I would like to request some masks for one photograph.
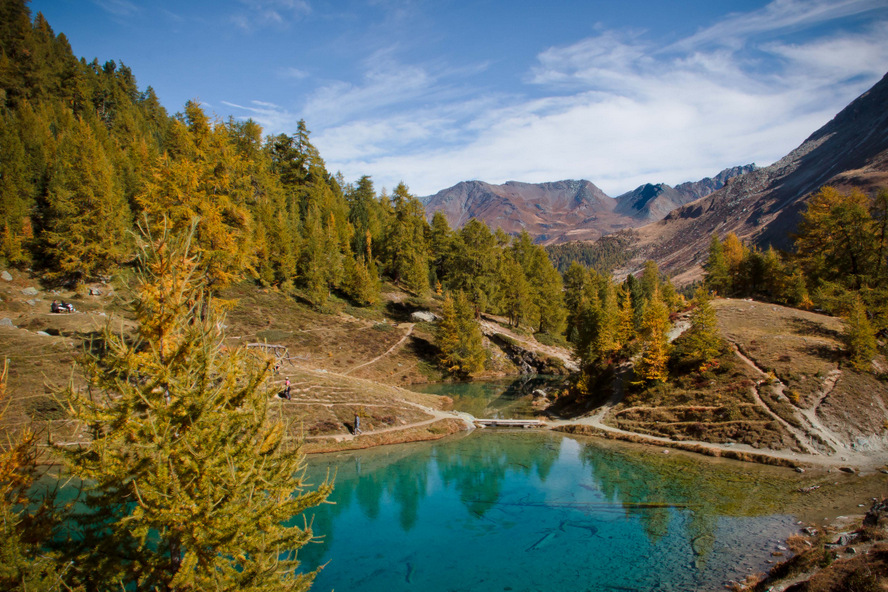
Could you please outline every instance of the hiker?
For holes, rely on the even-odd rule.
[[[284,397],[288,400],[291,400],[291,396],[290,392],[291,388],[291,384],[289,379],[287,376],[285,383]]]
[[[73,304],[67,303],[63,301],[61,303],[61,311],[73,313],[75,310]]]
[[[59,313],[61,312],[61,308],[59,304],[56,300],[53,300],[51,304],[51,312],[54,313]]]
[[[360,424],[360,419],[359,415],[355,412],[354,419],[354,428],[353,432],[355,436],[362,432],[361,431]]]

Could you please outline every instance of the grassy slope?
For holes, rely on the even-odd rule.
[[[722,334],[731,346],[716,370],[701,374],[692,368],[672,368],[675,378],[666,384],[642,389],[626,388],[626,397],[607,414],[605,424],[622,430],[681,441],[705,442],[725,446],[744,444],[754,448],[796,453],[810,462],[825,464],[847,463],[870,468],[882,466],[888,455],[888,385],[871,374],[857,373],[843,364],[842,320],[818,314],[757,302],[738,300],[719,300],[714,303]]]
[[[319,312],[279,292],[242,284],[228,289],[220,296],[227,301],[226,336],[229,346],[263,343],[285,346],[287,354],[272,382],[272,396],[288,377],[293,384],[293,401],[273,400],[274,407],[291,419],[295,430],[306,437],[306,449],[315,451],[437,438],[462,428],[462,423],[439,412],[450,404],[449,398],[414,393],[401,387],[443,379],[435,364],[434,325],[410,320],[410,312],[418,307],[435,311],[440,308],[439,300],[416,301],[392,288],[383,304],[371,309],[354,308],[334,298],[324,312]],[[110,320],[114,327],[129,328],[120,286],[96,284],[99,295],[80,295],[67,291],[48,291],[26,273],[9,270],[12,281],[0,280],[0,360],[9,359],[10,406],[2,428],[10,432],[26,425],[50,431],[57,442],[78,442],[84,438],[52,393],[69,380],[83,382],[75,363],[77,356]],[[493,376],[515,373],[515,368],[501,355],[495,355],[486,374]],[[71,314],[51,314],[49,310],[52,299],[74,302],[78,312]],[[354,413],[361,413],[364,436],[355,440],[351,435]]]

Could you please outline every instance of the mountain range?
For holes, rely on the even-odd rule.
[[[705,197],[678,207],[661,220],[635,229],[634,259],[616,273],[624,275],[640,269],[646,259],[654,260],[681,284],[699,278],[711,235],[715,233],[722,237],[731,231],[746,242],[764,248],[771,246],[784,249],[792,248],[792,233],[796,228],[810,196],[824,186],[831,185],[842,191],[858,188],[866,194],[888,186],[888,73],[881,80],[841,111],[830,121],[812,134],[798,147],[775,163],[728,180],[724,186]]]
[[[566,180],[537,184],[512,181],[499,185],[490,184],[482,181],[465,181],[423,199],[429,219],[439,210],[443,213],[452,227],[460,228],[473,217],[482,220],[492,228],[499,227],[509,233],[516,234],[526,230],[537,243],[553,244],[576,240],[593,240],[622,229],[633,228],[661,219],[675,208],[705,196],[722,187],[728,179],[756,169],[754,164],[726,169],[712,177],[671,187],[665,184],[646,184],[613,199],[588,180]]]
[[[573,241],[593,241],[620,230],[631,229],[633,256],[628,264],[614,272],[618,276],[639,270],[646,260],[654,260],[680,284],[698,279],[712,233],[723,237],[731,231],[750,244],[791,249],[791,236],[810,195],[826,184],[845,190],[856,187],[868,193],[888,186],[888,74],[782,159],[762,169],[750,164],[727,169],[710,178],[671,187],[663,184],[647,184],[612,199],[589,181],[565,181],[535,184],[513,182],[497,186],[478,181],[465,181],[425,199],[429,219],[437,211],[443,212],[452,226],[459,227],[473,217],[513,234],[526,230],[537,242],[548,245]]]

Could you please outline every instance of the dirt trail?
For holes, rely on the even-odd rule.
[[[825,428],[816,416],[816,410],[832,390],[841,371],[835,370],[825,379],[823,390],[811,409],[801,410],[809,429],[802,432],[775,414],[760,397],[756,387],[751,389],[757,404],[771,417],[785,427],[805,451],[801,453],[790,450],[759,449],[748,445],[731,443],[717,443],[689,440],[681,440],[682,445],[694,445],[721,451],[737,451],[789,460],[800,465],[820,466],[826,468],[853,466],[863,470],[875,470],[881,468],[885,461],[849,450],[829,429]],[[607,402],[590,414],[579,418],[564,420],[550,420],[546,422],[547,427],[554,428],[570,425],[588,426],[603,431],[660,446],[669,446],[677,441],[668,438],[631,432],[606,424],[604,420],[608,414],[623,398],[623,386],[625,378],[632,368],[632,363],[628,362],[617,369],[613,385],[613,393]],[[837,454],[826,454],[809,445],[809,438],[813,441],[816,436],[830,445]],[[742,354],[735,344],[731,344],[739,358],[763,376],[767,376],[766,372],[757,366],[754,361]],[[670,342],[689,327],[689,323],[681,319],[670,331]],[[782,394],[782,384],[778,385]]]
[[[775,421],[779,423],[786,431],[792,435],[797,442],[804,450],[807,454],[821,454],[807,443],[812,438],[810,432],[803,432],[785,420],[774,412],[770,408],[761,397],[757,387],[766,383],[763,379],[751,387],[750,391],[757,405]],[[735,343],[730,344],[736,356],[761,376],[768,377],[768,373],[755,364],[756,363],[742,353]],[[779,381],[771,386],[779,395],[783,396],[783,385]]]
[[[386,356],[390,354],[403,344],[409,337],[412,333],[415,325],[410,322],[407,332],[402,336],[400,340],[393,345],[384,353],[368,361],[353,367],[342,373],[344,375],[348,375],[352,372],[376,362]]]
[[[813,429],[837,451],[847,449],[846,445],[842,443],[841,438],[830,429],[822,423],[817,415],[817,411],[822,403],[833,390],[841,374],[841,370],[835,369],[828,374],[818,395],[818,398],[810,408],[799,409],[800,413]]]

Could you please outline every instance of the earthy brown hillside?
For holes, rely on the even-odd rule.
[[[629,368],[620,369],[611,381],[599,386],[606,404],[560,428],[577,433],[597,433],[610,437],[663,445],[670,444],[695,451],[750,460],[766,460],[760,454],[791,466],[838,466],[859,467],[871,470],[888,468],[888,385],[871,374],[854,371],[847,365],[843,342],[845,327],[839,318],[748,300],[721,299],[714,302],[721,332],[731,348],[714,371],[703,374],[675,369],[675,378],[666,384],[642,390],[632,386]],[[677,322],[675,346],[680,346],[682,322]],[[875,370],[883,373],[884,359],[877,359]]]
[[[452,413],[444,413],[450,402],[448,398],[415,393],[403,387],[443,379],[436,365],[437,349],[433,344],[435,324],[411,316],[417,309],[440,314],[440,300],[417,301],[392,286],[383,303],[375,308],[354,308],[341,301],[332,301],[323,313],[278,291],[240,283],[221,294],[230,307],[226,320],[226,336],[230,347],[253,344],[278,346],[261,350],[282,353],[271,394],[298,434],[306,436],[308,451],[360,448],[396,442],[435,439],[465,428],[465,422]],[[49,433],[58,442],[78,442],[84,439],[81,427],[68,420],[64,406],[53,396],[53,390],[73,379],[77,384],[83,381],[74,361],[106,324],[125,332],[133,327],[126,317],[125,290],[117,283],[90,285],[86,293],[44,289],[34,276],[8,269],[0,283],[0,360],[9,359],[10,408],[4,417],[4,430],[10,433],[27,425]],[[518,334],[492,318],[485,321],[486,345],[491,358],[480,378],[520,374],[516,362],[529,360],[536,368],[560,371],[570,363],[567,351],[539,344],[528,334]],[[71,302],[77,310],[73,313],[51,313],[52,300]],[[287,378],[292,384],[290,401],[275,396]],[[355,413],[361,414],[363,435],[356,440],[352,433]],[[508,353],[499,348],[508,342]]]
[[[882,80],[850,104],[797,148],[776,163],[730,180],[723,188],[706,197],[676,209],[660,221],[637,229],[639,238],[635,258],[619,271],[626,273],[637,270],[646,259],[656,260],[662,269],[676,276],[678,283],[685,283],[699,277],[711,233],[722,235],[732,232],[745,241],[767,247],[788,248],[800,214],[811,194],[826,184],[842,189],[856,187],[866,191],[888,184],[888,74]]]
[[[536,184],[511,181],[499,186],[479,181],[465,181],[425,198],[428,217],[439,211],[445,215],[451,227],[460,228],[473,218],[483,221],[492,228],[500,228],[511,235],[525,231],[539,244],[556,244],[578,240],[594,240],[622,229],[633,228],[663,217],[677,207],[709,194],[724,185],[727,180],[756,168],[753,164],[723,170],[715,176],[673,187],[663,184],[647,184],[614,198],[609,197],[591,182],[584,180],[569,180]]]
[[[601,387],[606,403],[599,408],[552,407],[574,419],[557,420],[549,413],[549,426],[575,425],[605,435],[679,446],[754,460],[784,459],[791,465],[843,465],[878,469],[888,457],[888,387],[870,374],[855,372],[843,365],[842,322],[832,317],[752,301],[720,300],[716,302],[722,333],[734,348],[716,373],[704,379],[690,373],[663,387],[639,395],[626,386],[629,374],[625,368]],[[314,451],[437,438],[466,428],[465,419],[448,412],[449,399],[406,391],[404,386],[443,379],[435,364],[434,323],[414,316],[416,310],[439,312],[440,303],[432,298],[422,303],[399,291],[390,291],[384,304],[372,309],[357,309],[335,301],[323,314],[279,292],[242,284],[223,293],[230,306],[225,326],[229,345],[272,344],[283,353],[271,396]],[[123,289],[111,283],[91,286],[92,295],[47,291],[25,273],[6,271],[12,279],[0,281],[0,358],[8,359],[11,406],[5,418],[7,430],[29,425],[51,432],[57,442],[79,442],[84,436],[52,394],[53,388],[80,377],[74,360],[107,322],[127,331]],[[485,317],[482,324],[491,358],[481,378],[544,371],[565,371],[576,367],[567,349],[538,343],[530,334],[508,327],[501,318]],[[78,312],[63,314],[49,312],[52,299],[72,301]],[[361,414],[364,435],[355,440],[352,431],[355,413]],[[274,396],[288,378],[292,384],[290,401]],[[685,323],[679,320],[673,333],[679,335]]]

